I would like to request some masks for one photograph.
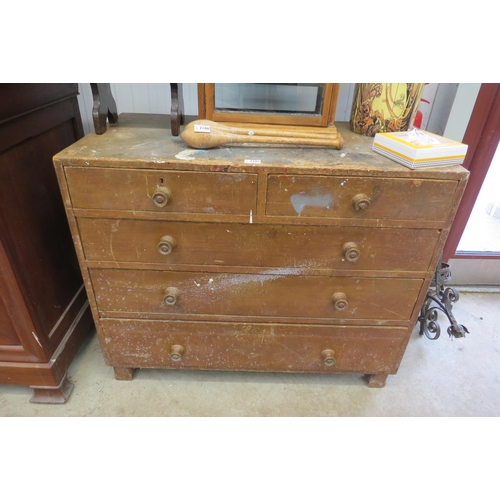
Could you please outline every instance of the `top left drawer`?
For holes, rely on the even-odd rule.
[[[65,167],[65,171],[73,208],[90,209],[180,213],[225,214],[247,215],[256,208],[257,174],[212,172],[197,172],[87,167]]]

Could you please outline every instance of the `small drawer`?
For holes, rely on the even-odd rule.
[[[192,322],[178,321],[174,322],[121,320],[103,320],[104,341],[102,347],[106,362],[113,366],[144,368],[181,368],[253,371],[376,373],[395,373],[398,367],[400,353],[404,349],[406,328],[393,328],[372,327],[281,325]]]
[[[446,181],[399,178],[395,179],[367,177],[268,175],[266,215],[275,216],[376,219],[416,220],[427,221],[442,221],[447,219],[457,185],[457,181]]]
[[[249,215],[251,210],[255,214],[257,185],[257,174],[206,172],[162,171],[137,169],[65,167],[65,171],[73,207],[85,209],[140,211],[150,212]]]
[[[90,269],[93,286],[99,309],[105,314],[138,313],[142,315],[158,315],[182,317],[183,315],[310,318],[369,319],[408,321],[410,317],[423,280],[395,278],[363,278],[315,276],[297,276],[266,273],[257,274],[205,273],[190,272],[121,270],[111,269]]]
[[[166,264],[170,265],[183,264],[292,268],[320,268],[362,270],[402,271],[427,271],[440,233],[438,230],[427,230],[323,226],[238,224],[220,223],[200,223],[79,218],[78,223],[86,259],[92,261]]]

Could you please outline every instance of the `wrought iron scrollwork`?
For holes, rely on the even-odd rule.
[[[447,332],[450,337],[457,338],[463,338],[469,332],[465,326],[458,323],[455,318],[452,312],[453,304],[459,300],[459,293],[454,287],[445,287],[445,283],[451,279],[451,271],[449,265],[440,261],[436,270],[418,319],[420,323],[420,329],[419,334],[424,335],[431,340],[436,340],[440,337],[441,329],[438,320],[439,312],[443,312],[447,317],[450,323]]]

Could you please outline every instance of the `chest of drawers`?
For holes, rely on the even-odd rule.
[[[193,151],[167,129],[168,117],[125,114],[101,136],[91,134],[55,156],[54,163],[105,361],[114,368],[116,379],[132,379],[134,368],[149,368],[366,374],[371,387],[383,387],[388,374],[396,373],[415,324],[464,189],[468,173],[460,166],[412,171],[371,151],[372,139],[356,135],[339,125],[346,144],[343,150],[249,146]]]

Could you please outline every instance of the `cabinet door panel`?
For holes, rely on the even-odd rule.
[[[15,331],[15,328],[11,320],[6,306],[1,296],[0,297],[0,346],[5,345],[20,345],[19,339]]]

